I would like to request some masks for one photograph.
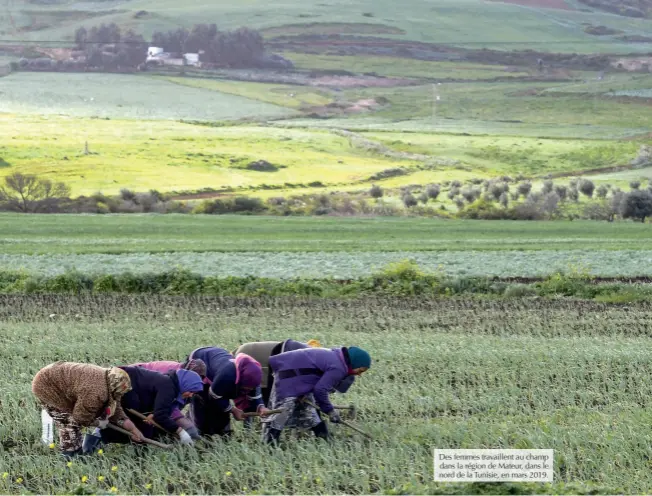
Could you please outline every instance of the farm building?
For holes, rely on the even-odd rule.
[[[174,57],[170,52],[165,52],[163,48],[157,47],[149,47],[147,56],[146,63],[156,65],[184,66],[185,65],[197,67],[201,66],[198,53],[187,53],[182,55],[182,57]]]

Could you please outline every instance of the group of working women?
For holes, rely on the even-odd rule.
[[[314,404],[335,423],[340,422],[339,414],[330,402],[329,394],[336,391],[343,393],[347,391],[357,376],[369,369],[372,360],[367,352],[357,347],[321,348],[317,342],[304,343],[288,339],[282,342],[270,341],[243,344],[233,354],[219,347],[204,347],[194,350],[183,363],[171,361],[146,362],[108,368],[73,362],[57,362],[44,367],[34,377],[32,391],[41,404],[45,416],[51,418],[59,434],[60,448],[66,457],[92,453],[102,443],[142,442],[144,438],[152,439],[166,433],[175,434],[181,444],[191,444],[202,436],[228,435],[232,432],[231,419],[241,421],[252,418],[247,413],[260,416],[263,424],[263,442],[277,443],[284,428],[295,427],[312,430],[317,437],[326,438],[330,435]],[[83,436],[83,428],[93,429]],[[108,428],[110,423],[120,429]]]

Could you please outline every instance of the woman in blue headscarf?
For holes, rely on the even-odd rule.
[[[152,425],[154,421],[168,432],[177,434],[182,444],[192,444],[192,438],[183,428],[178,426],[172,415],[175,410],[181,410],[194,395],[203,391],[203,383],[201,378],[196,372],[188,370],[171,370],[164,374],[148,370],[141,367],[124,366],[120,368],[128,374],[131,380],[132,389],[122,397],[121,404],[125,412],[139,428],[145,437],[152,438],[163,433]],[[105,429],[101,432],[103,442],[126,442],[128,437],[116,432]],[[131,409],[147,416],[149,420],[143,420],[130,413]]]

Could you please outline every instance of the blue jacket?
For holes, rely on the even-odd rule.
[[[178,427],[175,421],[171,418],[173,410],[178,407],[177,400],[180,391],[178,379],[175,374],[162,374],[139,367],[124,366],[120,368],[127,372],[131,380],[132,389],[122,397],[121,403],[124,410],[133,409],[145,415],[153,414],[153,419],[165,429],[174,433]]]
[[[320,409],[327,414],[334,410],[329,398],[329,393],[348,377],[350,365],[347,359],[346,348],[336,348],[332,349],[320,348],[307,348],[279,354],[270,358],[270,366],[273,371],[276,390],[276,396],[278,400],[306,395],[312,393]]]
[[[230,401],[244,395],[240,390],[236,383],[236,369],[233,355],[226,350],[221,348],[211,347],[203,347],[192,352],[189,358],[203,360],[206,364],[207,369],[206,376],[211,382],[209,394],[211,398],[217,402],[222,411],[227,412],[233,409]],[[258,387],[247,397],[256,409],[263,404],[260,387]]]

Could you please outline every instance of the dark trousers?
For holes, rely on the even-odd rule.
[[[202,435],[225,435],[230,434],[231,430],[231,416],[230,412],[223,412],[218,403],[209,396],[209,385],[204,385],[204,389],[202,393],[193,396],[191,406],[191,417],[195,425]]]

